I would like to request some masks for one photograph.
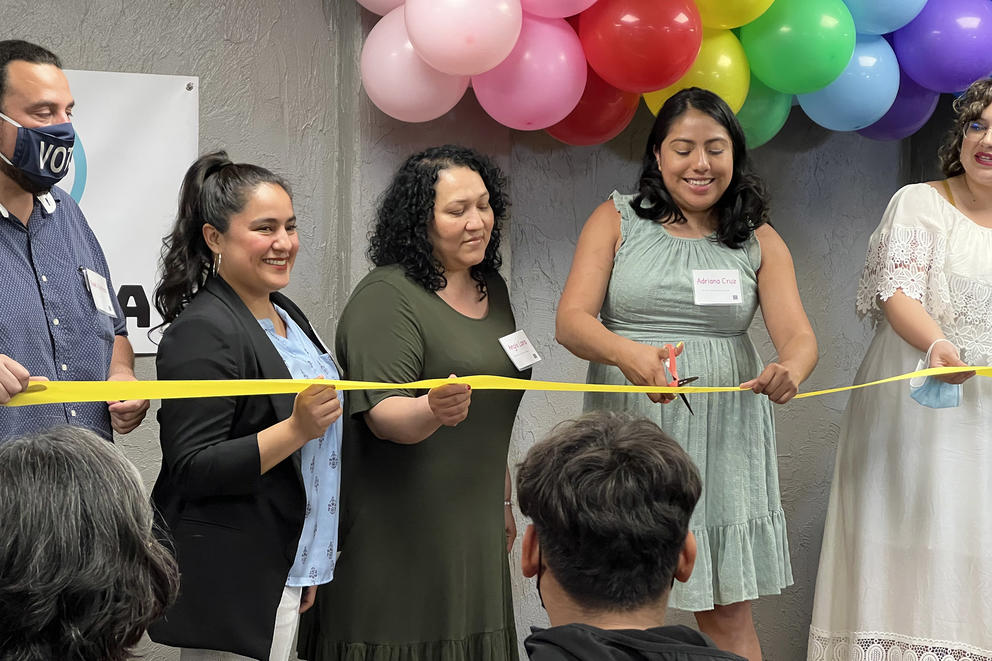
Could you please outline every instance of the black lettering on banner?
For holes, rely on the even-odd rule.
[[[150,305],[142,285],[123,285],[119,287],[117,297],[120,305],[123,311],[125,318],[135,318],[137,322],[137,326],[141,328],[146,328],[150,327]]]

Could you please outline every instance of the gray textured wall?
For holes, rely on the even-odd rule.
[[[200,151],[224,146],[238,159],[262,163],[286,175],[294,185],[303,245],[289,293],[302,305],[326,340],[333,336],[333,322],[352,286],[365,271],[365,237],[375,200],[398,163],[411,151],[438,142],[464,142],[492,154],[510,175],[514,215],[505,239],[508,278],[519,321],[543,356],[534,378],[582,380],[585,366],[553,342],[553,317],[579,231],[589,212],[615,188],[631,189],[651,118],[643,106],[631,127],[608,145],[596,148],[567,148],[542,133],[525,134],[501,128],[485,116],[470,94],[446,117],[424,125],[407,125],[391,120],[374,109],[361,92],[357,64],[362,35],[375,21],[351,0],[159,0],[62,0],[0,0],[0,38],[20,37],[43,43],[60,54],[69,68],[200,76]],[[773,220],[794,254],[802,296],[821,345],[821,363],[806,388],[846,384],[852,379],[870,333],[854,316],[854,295],[867,237],[908,168],[900,145],[873,143],[852,134],[828,134],[795,112],[779,138],[754,153],[755,164],[773,192]],[[804,658],[814,579],[839,421],[846,398],[830,396],[778,408],[782,492],[789,523],[796,585],[780,596],[762,599],[755,610],[767,660],[790,661]],[[511,466],[555,423],[580,411],[578,395],[528,393],[523,400],[511,450]],[[158,469],[157,425],[152,413],[142,427],[120,441],[151,484]],[[519,543],[512,557],[519,636],[526,636],[528,625],[545,623],[531,582],[519,577]],[[151,645],[145,648],[149,661],[174,660],[174,652]],[[758,319],[753,335],[767,359],[774,354]],[[152,360],[138,359],[139,377],[155,378]]]

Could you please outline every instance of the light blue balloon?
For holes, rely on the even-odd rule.
[[[893,50],[887,41],[880,36],[859,34],[851,60],[840,76],[824,88],[798,97],[802,109],[817,124],[835,131],[852,131],[864,128],[879,120],[890,108],[898,93],[900,78],[899,64]]]
[[[858,33],[880,35],[895,31],[907,24],[920,13],[928,0],[844,0],[854,19],[855,25]]]

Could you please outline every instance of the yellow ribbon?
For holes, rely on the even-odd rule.
[[[295,394],[312,385],[332,385],[340,390],[417,390],[428,389],[451,383],[466,384],[477,390],[521,390],[575,392],[646,393],[706,393],[739,392],[740,387],[655,386],[611,385],[530,380],[496,376],[479,375],[473,376],[424,380],[400,384],[364,381],[310,379],[202,380],[142,381],[33,381],[25,391],[13,396],[5,406],[21,406],[41,404],[146,399],[163,399],[283,394]],[[797,394],[796,399],[836,393],[919,377],[974,371],[981,376],[992,377],[992,366],[970,367],[929,368],[862,384],[833,388]]]

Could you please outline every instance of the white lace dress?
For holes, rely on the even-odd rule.
[[[923,407],[910,398],[906,381],[852,392],[840,438],[820,560],[808,652],[810,661],[992,661],[992,378],[974,377],[964,384],[960,407],[937,410]],[[900,338],[887,323],[875,301],[891,297],[897,289],[922,303],[970,365],[992,364],[992,230],[973,223],[927,184],[906,185],[892,199],[877,230],[872,235],[858,295],[858,312],[874,319],[877,331],[855,379],[860,383],[913,370],[922,354]]]

